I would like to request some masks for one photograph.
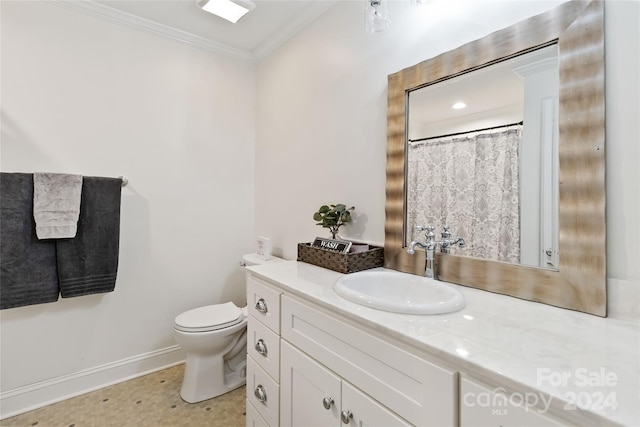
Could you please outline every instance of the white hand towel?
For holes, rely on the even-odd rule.
[[[38,239],[74,238],[76,234],[79,215],[83,179],[81,175],[46,173],[34,173],[34,217],[36,225],[36,232]]]

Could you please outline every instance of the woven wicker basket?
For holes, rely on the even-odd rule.
[[[298,256],[297,260],[315,265],[343,273],[351,273],[377,267],[383,266],[384,262],[384,249],[380,247],[369,245],[369,250],[358,253],[339,253],[318,248],[312,247],[310,243],[298,243]]]

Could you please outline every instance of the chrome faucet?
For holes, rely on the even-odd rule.
[[[410,243],[407,249],[407,254],[415,254],[415,246],[417,245],[425,249],[426,253],[425,273],[425,277],[430,278],[434,278],[434,255],[437,244],[435,240],[434,227],[430,226],[424,227],[419,225],[415,227],[418,231],[422,231],[426,230],[427,232],[425,236],[426,238],[425,243],[420,242],[415,240]]]
[[[411,241],[407,249],[407,254],[414,254],[416,245],[424,248],[426,252],[425,273],[425,277],[430,278],[435,278],[434,259],[434,254],[438,245],[440,245],[442,253],[450,253],[451,246],[457,245],[462,248],[466,245],[464,239],[460,238],[453,240],[449,231],[449,226],[444,226],[444,230],[442,234],[441,233],[442,239],[439,243],[435,240],[434,227],[430,226],[425,227],[420,225],[416,226],[417,231],[427,231],[425,237],[425,242],[423,243],[415,240]]]
[[[441,235],[442,239],[440,243],[441,247],[441,253],[450,253],[450,247],[457,245],[461,248],[465,248],[466,244],[463,238],[451,239],[451,234],[449,231],[449,226],[445,224],[444,229]]]

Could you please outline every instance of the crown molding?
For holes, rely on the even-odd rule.
[[[234,48],[207,38],[200,36],[143,18],[122,11],[91,0],[78,1],[68,0],[55,0],[51,3],[91,16],[103,19],[153,34],[199,47],[220,54],[246,60],[253,61],[257,60],[251,52]]]
[[[185,43],[205,49],[215,53],[253,62],[258,62],[276,50],[313,21],[337,2],[337,0],[330,0],[319,2],[307,10],[296,19],[291,21],[272,37],[263,42],[255,51],[251,51],[240,49],[188,32],[134,15],[91,0],[53,0],[52,3],[85,14],[149,33]]]

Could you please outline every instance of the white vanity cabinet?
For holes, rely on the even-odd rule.
[[[248,321],[247,398],[247,426],[272,426],[330,425],[429,426],[457,425],[458,420],[458,404],[457,400],[458,376],[456,372],[437,365],[421,357],[340,318],[329,310],[316,307],[249,273],[247,277],[248,304],[250,315]]]
[[[280,291],[261,280],[252,276],[247,275],[247,304],[249,315],[247,326],[247,403],[246,418],[247,426],[279,426],[280,365]]]
[[[411,426],[407,422],[396,415],[285,341],[282,341],[282,383],[289,385],[281,389],[281,409],[280,418],[282,426],[305,426],[316,425],[328,427],[332,426],[339,427],[342,423],[360,426]]]
[[[247,268],[248,307],[247,426],[339,426],[344,410],[346,425],[423,426],[504,426],[637,425],[638,381],[631,368],[637,367],[637,353],[626,348],[625,344],[637,338],[637,328],[632,325],[590,318],[585,315],[473,289],[466,289],[467,306],[463,311],[435,316],[412,316],[372,310],[341,299],[332,289],[343,274],[302,262],[288,261]],[[600,373],[615,376],[611,383],[606,383],[609,405],[581,407],[568,396],[594,397],[603,394]],[[604,368],[589,370],[588,385],[580,372],[567,370],[567,354],[578,349],[589,365]],[[545,367],[549,374],[562,374],[567,383],[555,387],[551,377],[538,377],[537,367]],[[601,351],[599,341],[611,342],[614,338],[624,351]],[[528,407],[520,402],[524,398],[529,400]]]

